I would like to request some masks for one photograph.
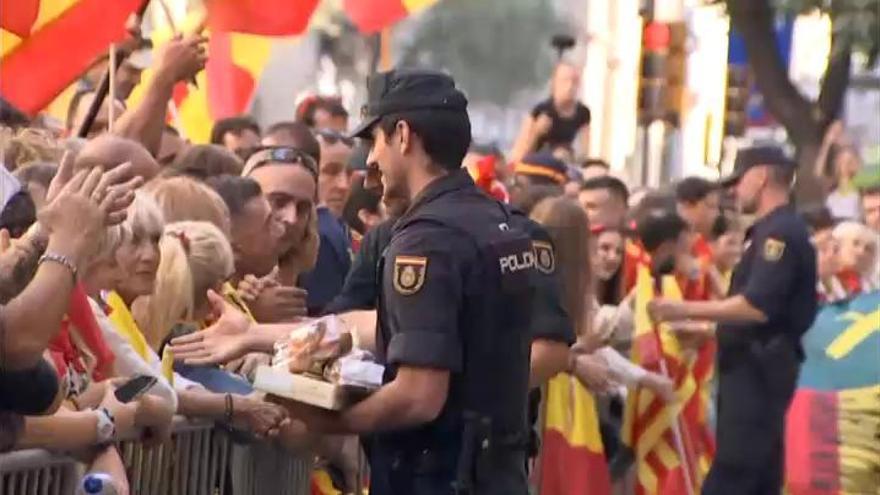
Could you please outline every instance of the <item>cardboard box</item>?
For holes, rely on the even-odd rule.
[[[366,397],[370,393],[366,388],[334,384],[308,375],[294,374],[264,365],[257,369],[254,385],[255,389],[277,396],[318,407],[331,410],[339,410],[344,409]]]

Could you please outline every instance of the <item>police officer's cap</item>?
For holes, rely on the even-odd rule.
[[[351,133],[352,137],[369,138],[372,127],[385,115],[415,110],[430,110],[466,112],[468,102],[463,93],[456,88],[454,80],[443,72],[417,69],[401,69],[375,74],[368,79],[368,101],[361,111],[363,122]]]
[[[559,184],[563,184],[569,180],[569,167],[562,161],[553,156],[552,153],[542,151],[525,155],[520,163],[515,164],[514,169],[515,173],[521,175],[543,177],[550,179]]]
[[[729,187],[737,184],[749,169],[758,166],[774,166],[783,167],[789,170],[794,170],[797,164],[785,154],[782,149],[776,146],[765,145],[743,148],[737,151],[733,172],[719,183],[724,187]]]

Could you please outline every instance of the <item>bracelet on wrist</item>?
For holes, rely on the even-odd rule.
[[[46,252],[38,259],[38,265],[41,265],[46,262],[52,262],[63,266],[68,269],[71,273],[74,281],[76,281],[78,272],[76,264],[67,256],[52,252]]]

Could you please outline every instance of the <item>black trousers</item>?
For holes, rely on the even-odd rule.
[[[702,488],[702,495],[780,495],[782,490],[784,458],[782,443],[779,443],[765,466],[753,466],[727,463],[717,460],[713,463]]]
[[[703,486],[703,495],[780,495],[783,483],[785,414],[795,389],[801,361],[796,348],[785,338],[778,337],[765,342],[753,341],[743,346],[720,346],[719,359],[719,380],[717,446],[716,458]]]

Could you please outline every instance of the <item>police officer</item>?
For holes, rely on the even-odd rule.
[[[718,322],[717,337],[719,348],[719,395],[718,399],[717,454],[703,487],[703,494],[779,495],[783,476],[783,441],[785,413],[793,394],[803,353],[799,339],[812,323],[817,309],[815,252],[810,242],[807,228],[789,203],[789,194],[796,166],[777,147],[754,147],[738,151],[733,174],[721,184],[736,188],[736,197],[744,214],[754,214],[757,220],[747,233],[747,246],[741,262],[734,271],[728,297],[722,300],[703,302],[677,302],[659,300],[649,306],[650,315],[657,321],[706,320]]]
[[[535,299],[546,300],[547,307],[559,301],[538,285],[552,283],[555,266],[552,244],[532,238],[534,225],[480,191],[460,164],[471,142],[466,99],[449,76],[430,71],[401,70],[375,75],[368,82],[369,99],[362,124],[354,134],[373,141],[368,163],[380,171],[385,195],[410,197],[411,205],[394,225],[391,240],[378,265],[381,288],[378,302],[377,357],[385,366],[384,386],[361,402],[340,413],[328,414],[294,403],[290,412],[317,430],[369,434],[366,444],[371,470],[371,494],[380,495],[527,494],[526,451],[528,444],[527,409],[531,346],[535,340],[553,341],[567,358],[571,324],[544,317],[541,331],[532,330],[532,307]]]

